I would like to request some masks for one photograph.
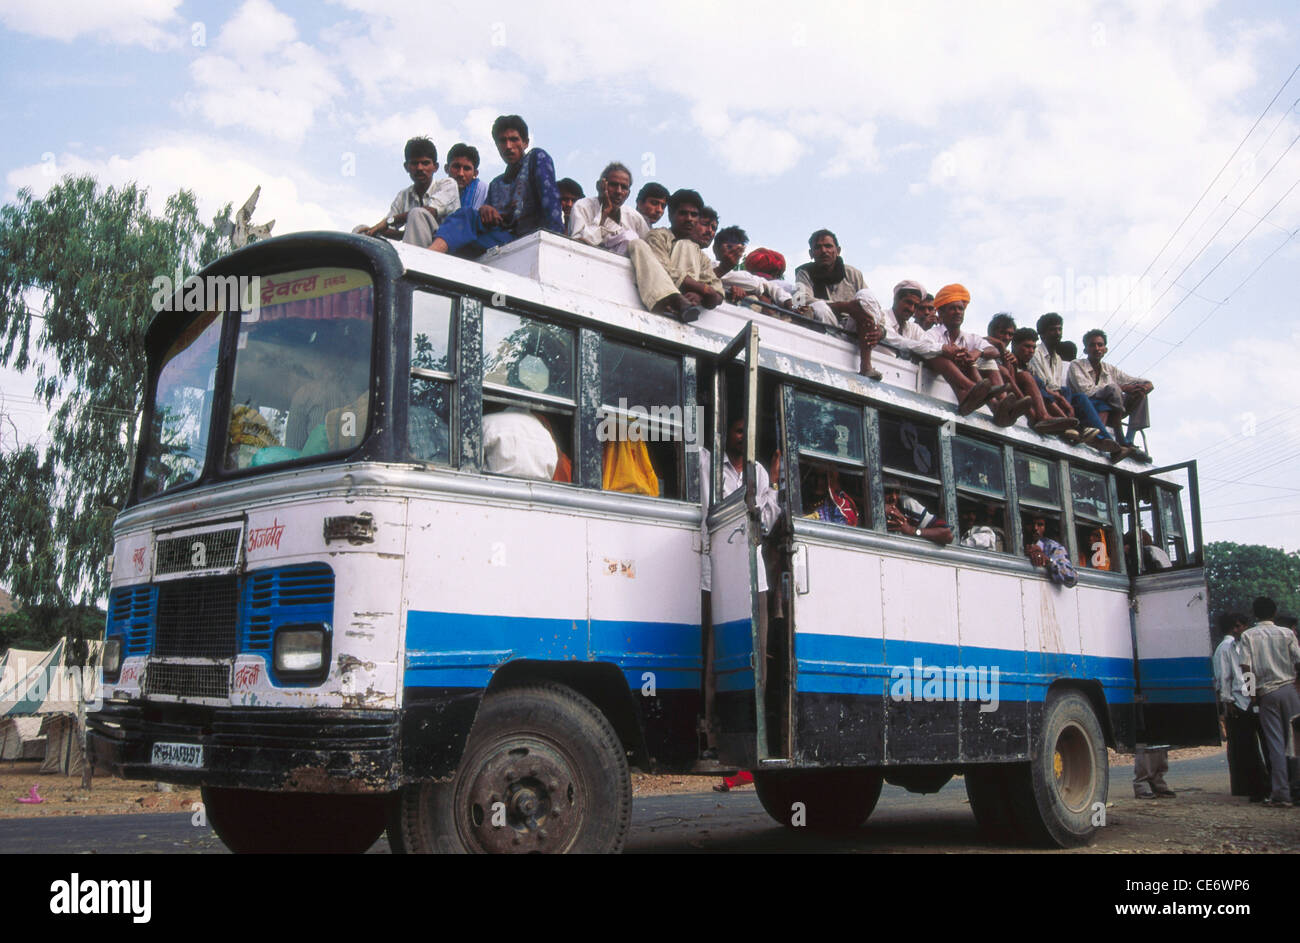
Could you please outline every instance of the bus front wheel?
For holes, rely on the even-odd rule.
[[[1051,695],[1045,706],[1040,749],[1028,765],[1028,777],[1013,794],[1018,819],[1032,839],[1061,847],[1074,847],[1089,843],[1104,820],[1109,776],[1105,739],[1090,700],[1078,691],[1066,691]]]
[[[631,785],[625,750],[610,722],[588,699],[569,688],[554,683],[503,689],[484,698],[455,778],[445,783],[422,783],[402,789],[388,831],[394,851],[410,853],[616,853],[623,849],[631,819]]]
[[[369,849],[384,831],[387,798],[382,796],[357,796],[267,792],[232,788],[203,787],[201,793],[206,817],[221,841],[234,853],[280,853],[359,854]]]
[[[820,769],[785,771],[758,771],[754,773],[756,792],[763,807],[774,820],[789,828],[807,827],[811,831],[839,831],[857,828],[866,821],[877,804],[883,783],[883,776],[879,771],[858,769]]]

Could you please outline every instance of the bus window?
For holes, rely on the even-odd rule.
[[[452,385],[455,379],[452,322],[452,298],[418,290],[412,295],[410,366],[410,400],[408,412],[408,439],[412,457],[418,460],[443,464],[450,463]]]
[[[568,482],[572,480],[575,401],[574,393],[575,331],[501,309],[483,308],[483,436],[484,468],[488,473]]]
[[[222,323],[220,312],[200,313],[165,354],[158,376],[142,476],[142,497],[148,497],[174,486],[196,480],[203,471]]]
[[[989,444],[958,437],[952,440],[952,450],[960,531],[959,545],[967,547],[1002,552],[1008,551],[1006,531],[1006,491],[1002,449]]]
[[[368,273],[344,268],[312,268],[263,276],[259,308],[241,313],[224,466],[227,471],[266,466],[308,456],[352,450],[364,439],[368,421],[374,286]]]
[[[1182,488],[1172,485],[1168,486],[1158,485],[1155,491],[1158,510],[1160,545],[1164,548],[1172,566],[1183,566],[1189,562],[1188,544],[1183,512]]]
[[[796,392],[793,398],[795,440],[792,444],[797,457],[800,480],[801,512],[805,518],[848,526],[865,526],[867,517],[866,472],[862,413],[860,408],[828,400],[802,392]]]
[[[601,344],[601,409],[597,437],[602,449],[602,485],[605,490],[674,498],[683,498],[683,445],[686,419],[682,404],[681,359],[603,338]]]
[[[1112,523],[1112,509],[1110,503],[1106,476],[1078,469],[1071,469],[1070,476],[1079,566],[1092,569],[1111,571],[1119,569],[1115,555],[1118,547]]]
[[[1056,461],[1016,451],[1014,458],[1016,482],[1022,528],[1026,544],[1030,543],[1034,532],[1034,520],[1041,518],[1045,523],[1045,537],[1063,544],[1066,540],[1061,528],[1061,515],[1059,467]]]
[[[881,458],[885,479],[898,479],[904,495],[909,499],[909,515],[914,516],[919,512],[910,507],[911,503],[918,504],[924,511],[923,517],[929,515],[941,519],[945,517],[938,431],[936,426],[921,424],[909,418],[895,417],[882,414],[880,418]]]

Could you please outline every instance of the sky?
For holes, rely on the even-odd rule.
[[[1198,459],[1206,538],[1300,549],[1300,404],[1293,353],[1300,339],[1294,279],[1300,256],[1300,13],[1293,3],[1107,2],[710,3],[433,5],[383,0],[215,3],[170,0],[0,2],[0,199],[10,203],[21,187],[40,194],[66,173],[92,173],[105,183],[147,185],[156,208],[181,186],[194,191],[206,216],[262,187],[255,222],[275,221],[274,234],[373,223],[404,184],[401,144],[416,133],[430,135],[442,154],[458,140],[479,148],[484,179],[501,172],[489,128],[498,113],[520,113],[557,168],[589,190],[608,160],[626,162],[636,179],[698,189],[728,224],[800,265],[813,229],[834,229],[845,255],[883,299],[905,277],[936,288],[960,281],[973,295],[965,325],[981,330],[999,310],[1030,326],[1049,309],[1063,314],[1067,340],[1100,326],[1110,335],[1110,361],[1154,383],[1149,447],[1158,465]],[[32,378],[0,370],[0,448],[42,438],[45,412],[31,401]]]

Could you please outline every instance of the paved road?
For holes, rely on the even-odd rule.
[[[634,800],[633,828],[626,851],[633,853],[748,852],[875,852],[908,851],[965,852],[1022,852],[1021,847],[991,843],[977,832],[961,779],[956,779],[935,794],[919,797],[887,784],[867,827],[846,837],[826,838],[779,826],[767,816],[751,788],[723,795],[710,792],[644,797]],[[224,848],[208,826],[194,827],[189,813],[74,816],[0,821],[0,853],[226,853]],[[1223,754],[1174,762],[1168,780],[1178,788],[1191,794],[1208,790],[1226,792],[1227,772]],[[1082,851],[1105,852],[1125,842],[1125,828],[1118,826],[1102,830],[1094,847]],[[1111,797],[1128,803],[1131,766],[1112,769]],[[386,839],[379,840],[370,853],[389,853]]]

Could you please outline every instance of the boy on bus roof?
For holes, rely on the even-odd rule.
[[[481,207],[486,198],[487,185],[478,178],[480,155],[476,148],[461,141],[451,147],[447,155],[447,174],[458,185],[461,206],[468,207],[475,211]]]
[[[372,226],[358,226],[352,232],[374,236],[402,237],[405,242],[426,246],[443,221],[460,207],[460,197],[456,182],[448,177],[434,181],[434,175],[438,169],[437,148],[428,137],[419,136],[410,139],[405,143],[403,167],[411,178],[412,185],[400,191],[392,202],[387,217]],[[405,226],[405,234],[398,232]]]
[[[652,228],[663,216],[666,210],[669,197],[669,192],[665,186],[657,182],[652,181],[645,183],[638,193],[636,203],[636,209]]]

